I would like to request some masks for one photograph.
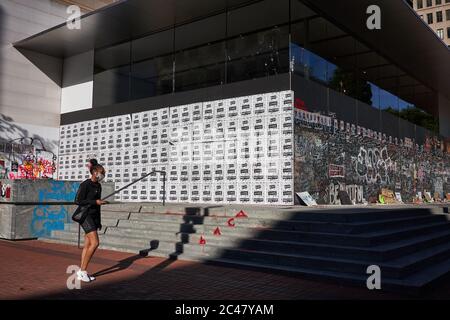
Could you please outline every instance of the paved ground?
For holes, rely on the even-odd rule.
[[[143,258],[135,255],[104,250],[98,251],[90,267],[90,273],[100,273],[95,282],[83,285],[81,290],[68,290],[66,286],[67,277],[66,270],[69,265],[78,265],[80,252],[76,247],[57,244],[51,244],[38,241],[26,241],[16,242],[0,241],[0,299],[235,299],[269,299],[273,300],[286,299],[402,299],[409,298],[401,295],[383,292],[372,292],[368,290],[306,280],[295,277],[224,267],[205,265],[200,263],[183,261],[173,261],[155,257]],[[450,280],[446,280],[421,298],[442,299],[450,299]]]

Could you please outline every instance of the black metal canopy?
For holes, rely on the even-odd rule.
[[[70,30],[64,23],[18,42],[14,44],[17,49],[24,49],[38,52],[55,57],[64,58],[88,51],[127,41],[177,25],[183,24],[224,11],[228,8],[235,8],[247,3],[258,2],[254,0],[124,0],[120,0],[93,12],[83,15],[81,19],[81,30]]]
[[[364,60],[368,73],[372,66],[380,65],[385,66],[386,75],[376,83],[387,90],[391,87],[390,80],[400,82],[400,91],[395,93],[406,100],[411,102],[433,114],[438,115],[438,92],[450,100],[450,50],[445,44],[434,32],[416,13],[405,0],[342,0],[338,1],[326,0],[302,0],[319,13],[359,40],[369,51],[361,50],[360,58]],[[381,10],[381,30],[368,30],[366,23],[368,16],[366,12],[369,5],[378,5]],[[414,95],[407,88],[416,87]],[[393,77],[394,71],[398,77]],[[374,53],[379,56],[376,59]]]

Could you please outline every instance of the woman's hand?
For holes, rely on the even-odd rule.
[[[109,202],[101,200],[96,200],[96,204],[100,206],[103,205],[107,204]]]

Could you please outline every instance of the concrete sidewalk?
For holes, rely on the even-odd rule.
[[[66,270],[68,265],[78,265],[80,252],[77,247],[33,241],[9,242],[0,240],[0,299],[271,299],[275,300],[284,299],[407,299],[408,297],[390,293],[378,292],[326,283],[306,280],[294,277],[240,269],[206,265],[200,263],[183,261],[173,261],[155,257],[143,258],[139,256],[105,250],[98,250],[89,271],[94,273],[102,271],[95,282],[83,285],[81,290],[68,290],[66,286],[67,277]],[[450,280],[445,280],[441,285],[422,298],[439,299],[449,299]]]

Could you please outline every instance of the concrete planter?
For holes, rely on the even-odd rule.
[[[69,203],[74,201],[80,182],[81,181],[31,180],[0,180],[1,186],[7,186],[10,190],[6,198],[6,192],[2,192],[0,199],[0,238],[12,240],[31,239],[45,237],[49,237],[53,230],[64,230],[64,224],[71,221],[71,215],[77,206]],[[102,194],[106,196],[114,191],[114,183],[104,183],[102,186]],[[55,205],[47,204],[42,203],[55,202]]]

